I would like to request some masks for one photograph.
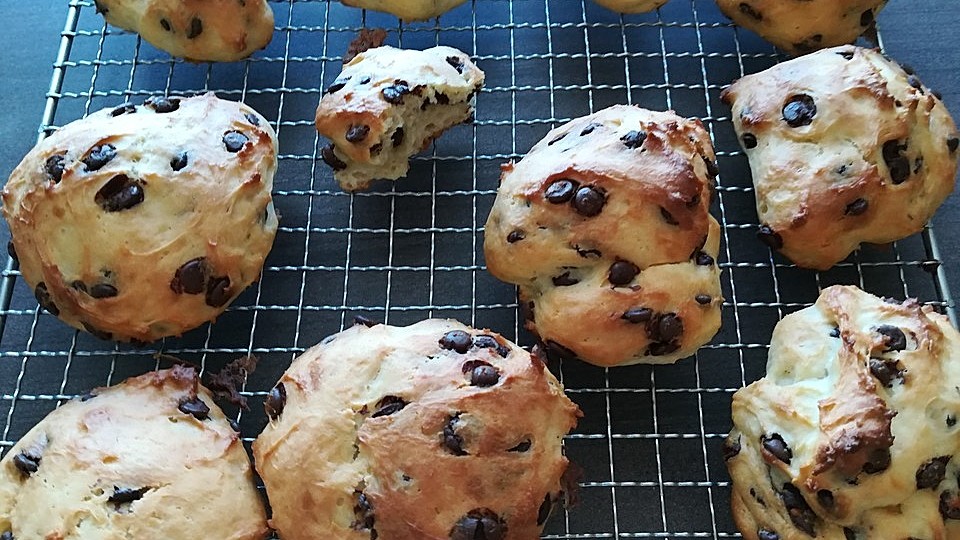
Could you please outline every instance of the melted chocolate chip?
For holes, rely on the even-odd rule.
[[[510,349],[499,342],[495,337],[488,335],[480,335],[473,337],[473,346],[480,348],[491,348],[496,349],[497,353],[502,357],[506,357],[510,354]]]
[[[896,139],[885,142],[882,148],[882,155],[891,177],[892,182],[896,185],[903,183],[909,178],[911,170],[909,159],[902,154],[907,148],[907,144],[901,144]]]
[[[163,18],[160,19],[160,24],[163,29],[163,30],[168,32],[172,31],[172,27],[170,23],[167,19]]]
[[[647,137],[646,132],[640,131],[630,131],[620,139],[627,148],[636,149],[641,147]]]
[[[726,438],[722,446],[722,453],[725,461],[727,461],[738,455],[741,450],[741,446],[740,437],[738,436],[735,441],[728,437]]]
[[[649,337],[653,340],[661,342],[671,342],[683,334],[683,323],[681,318],[676,313],[663,313],[651,320],[646,329]]]
[[[369,125],[360,125],[353,125],[346,131],[345,137],[348,142],[355,143],[359,143],[366,139],[370,131]]]
[[[209,269],[203,256],[188,261],[179,267],[176,271],[174,277],[171,281],[170,287],[176,294],[199,294],[204,292],[207,277],[209,273]]]
[[[595,249],[582,249],[579,245],[575,245],[574,248],[577,252],[578,256],[584,258],[593,259],[602,257],[602,251]]]
[[[236,153],[242,150],[249,140],[248,136],[238,131],[232,130],[225,133],[222,139],[222,141],[227,151],[231,153]]]
[[[927,489],[935,489],[944,480],[946,472],[946,467],[952,456],[947,455],[933,458],[920,466],[916,473],[916,486],[918,490]]]
[[[121,116],[121,115],[129,113],[136,113],[136,106],[130,103],[125,103],[115,108],[110,112],[110,116],[113,117]]]
[[[944,519],[960,520],[960,494],[957,494],[950,491],[945,491],[940,494],[939,510]]]
[[[598,128],[603,126],[599,123],[590,123],[580,132],[580,136],[585,136],[590,134],[594,132]]]
[[[602,189],[592,186],[585,186],[578,189],[574,196],[572,204],[576,212],[581,215],[587,217],[593,217],[600,213],[606,202],[606,194]]]
[[[679,349],[680,345],[675,342],[654,342],[649,345],[647,351],[650,356],[662,356],[670,354]]]
[[[397,396],[389,395],[382,398],[377,404],[376,410],[371,417],[375,418],[392,415],[401,410],[409,403]]]
[[[272,420],[277,420],[282,414],[286,404],[287,396],[284,383],[281,382],[269,391],[265,399],[264,408],[266,415]]]
[[[114,297],[118,295],[118,289],[112,285],[104,283],[98,283],[89,288],[89,294],[90,296],[96,299],[101,299]]]
[[[568,271],[552,278],[553,285],[559,287],[577,285],[581,280],[570,276],[570,272]]]
[[[841,51],[836,53],[840,55],[847,60],[852,60],[854,53],[851,51]]]
[[[915,89],[920,90],[920,93],[923,94],[922,84],[920,80],[916,76],[911,74],[907,79],[908,84]]]
[[[822,490],[817,491],[817,499],[819,504],[824,508],[829,510],[834,508],[835,504],[834,494],[830,490],[824,489],[820,489]]]
[[[791,462],[792,456],[792,452],[780,434],[774,433],[769,436],[765,436],[761,437],[761,442],[764,449],[779,460],[789,465]]]
[[[96,171],[100,169],[112,160],[116,155],[116,148],[110,144],[104,144],[95,146],[91,148],[86,157],[82,160],[85,166],[85,170],[88,172]]]
[[[334,145],[331,144],[324,147],[321,152],[321,157],[323,161],[335,171],[340,171],[347,168],[347,164],[340,159],[334,152]],[[373,153],[373,149],[371,147],[371,153]]]
[[[780,540],[780,536],[776,532],[766,529],[762,528],[758,530],[757,535],[759,540]]]
[[[947,139],[947,146],[950,153],[956,152],[956,151],[960,145],[960,138],[954,137]]]
[[[95,203],[107,212],[117,212],[133,208],[144,201],[144,191],[141,182],[121,174],[113,177],[98,190],[94,198]]]
[[[355,491],[356,502],[353,508],[355,516],[355,521],[350,525],[353,529],[358,530],[371,529],[371,539],[376,539],[375,532],[372,530],[375,525],[375,516],[373,506],[368,497],[362,491]]]
[[[449,534],[451,540],[503,540],[507,535],[507,524],[492,511],[485,508],[478,508],[470,511],[455,524]]]
[[[881,325],[874,330],[884,338],[885,348],[884,352],[895,351],[901,351],[906,349],[907,343],[906,337],[901,329],[895,326],[889,325]]]
[[[452,454],[458,456],[464,456],[468,454],[463,449],[463,438],[457,434],[455,426],[458,420],[459,416],[452,416],[443,428],[442,439],[443,446]]]
[[[635,277],[640,273],[640,269],[630,261],[618,260],[611,265],[608,276],[608,280],[615,286],[625,286],[632,282]]]
[[[191,20],[189,29],[187,35],[187,39],[194,39],[200,35],[203,31],[202,21],[198,18],[194,16]]]
[[[698,304],[703,305],[709,305],[712,301],[712,296],[704,294],[699,294],[695,296],[695,300]]]
[[[552,182],[548,187],[544,193],[546,200],[553,204],[562,204],[570,201],[573,197],[575,191],[579,184],[575,181],[567,179],[560,179]]]
[[[860,20],[860,26],[866,27],[873,23],[874,19],[874,11],[869,9],[864,11],[861,15]]]
[[[758,140],[757,140],[756,136],[750,133],[744,133],[741,138],[743,144],[746,149],[751,149],[755,148],[758,144]]]
[[[256,114],[250,113],[245,113],[244,118],[252,125],[256,127],[260,127],[260,120]]]
[[[108,502],[118,504],[130,503],[141,499],[146,492],[151,488],[145,487],[135,489],[131,488],[121,488],[117,486],[114,486],[114,493],[108,498]]]
[[[551,146],[557,142],[558,142],[563,139],[566,135],[566,133],[564,133],[555,137],[555,138],[548,142],[548,146]]]
[[[786,482],[782,487],[780,495],[790,518],[793,524],[798,528],[812,537],[816,537],[815,525],[817,521],[817,517],[806,501],[802,496],[798,488]]]
[[[720,171],[716,162],[710,159],[705,155],[701,154],[700,156],[705,164],[707,171],[707,175],[711,178],[715,178],[718,176]]]
[[[696,264],[702,266],[712,266],[715,262],[714,258],[708,254],[702,251],[698,251],[696,255],[695,260]]]
[[[47,158],[44,165],[44,170],[51,181],[56,184],[61,181],[64,170],[64,166],[65,158],[64,154],[56,154]]]
[[[185,398],[180,401],[178,405],[178,408],[182,413],[192,415],[198,420],[205,420],[209,418],[210,409],[203,400],[196,396],[189,398]]]
[[[898,369],[896,360],[885,361],[884,359],[870,358],[869,363],[869,368],[872,374],[884,387],[891,388],[894,379],[903,375],[902,370]]]
[[[749,4],[745,2],[741,2],[738,7],[740,12],[758,21],[764,20],[762,14]]]
[[[626,311],[620,318],[634,324],[646,323],[652,319],[653,315],[653,311],[648,308],[633,308]]]
[[[39,282],[34,291],[34,295],[40,307],[55,316],[58,316],[60,312],[58,307],[54,303],[50,294],[44,282]]]
[[[188,153],[186,151],[182,151],[175,156],[170,160],[170,166],[173,171],[179,171],[183,169],[188,165],[189,159]]]
[[[529,440],[524,440],[508,450],[508,452],[524,453],[529,451],[533,443]]]
[[[446,58],[446,62],[450,65],[455,68],[458,73],[463,73],[464,65],[464,61],[460,57],[454,56],[450,56]]]
[[[865,199],[861,198],[857,198],[846,206],[844,213],[846,215],[857,216],[861,215],[867,211],[869,204]]]
[[[767,225],[761,225],[757,233],[757,238],[773,250],[780,250],[783,246],[783,241],[781,236],[770,227]]]
[[[361,315],[354,315],[354,325],[361,325],[370,328],[376,326],[380,324],[379,322],[366,317]]]
[[[507,243],[514,243],[522,240],[526,237],[523,231],[518,230],[514,230],[509,233],[507,237]]]
[[[29,476],[37,471],[41,461],[41,457],[24,452],[19,452],[12,460],[15,467],[25,476]]]
[[[156,97],[150,97],[143,104],[158,113],[169,113],[178,110],[180,105],[181,100],[178,98]]]
[[[845,540],[856,540],[856,534],[854,530],[846,527],[844,527],[843,530]]]
[[[673,225],[675,226],[680,224],[678,222],[669,211],[663,207],[660,207],[661,216],[667,224]]]
[[[341,80],[337,80],[328,87],[324,93],[327,94],[333,94],[343,89],[346,85],[350,78],[349,76],[345,79]]]
[[[399,147],[403,143],[405,136],[405,132],[402,127],[398,127],[391,135],[391,141],[394,148]]]
[[[789,98],[782,110],[782,116],[789,126],[796,128],[811,124],[817,112],[817,108],[813,98],[805,94],[799,94]]]
[[[545,497],[538,510],[537,525],[540,526],[544,525],[549,518],[552,512],[554,504],[549,492]]]
[[[866,463],[862,466],[862,471],[867,474],[874,474],[882,472],[889,468],[891,461],[891,456],[889,448],[882,448],[880,449],[876,449],[871,452]]]
[[[470,334],[462,330],[453,330],[446,333],[440,338],[439,343],[440,347],[447,350],[453,350],[458,353],[465,354],[470,348],[472,344],[472,338]]]
[[[205,299],[205,303],[209,306],[217,308],[224,306],[230,299],[232,295],[230,286],[231,282],[230,277],[225,276],[221,277],[212,277],[207,284]]]
[[[102,340],[109,341],[113,339],[113,337],[111,333],[99,329],[89,323],[85,321],[81,321],[81,324],[86,331],[95,337]]]
[[[394,84],[383,89],[381,93],[384,99],[389,103],[396,105],[403,104],[405,95],[410,93],[411,91],[407,82],[402,80],[395,80]]]

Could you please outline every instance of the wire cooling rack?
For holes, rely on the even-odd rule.
[[[429,23],[399,25],[394,17],[348,8],[329,0],[271,0],[278,26],[271,45],[248,61],[230,64],[194,64],[172,59],[129,33],[105,26],[90,1],[70,0],[39,136],[101,108],[158,95],[215,91],[220,97],[248,102],[272,122],[280,137],[280,165],[274,191],[282,225],[260,281],[245,292],[215,324],[141,349],[109,343],[72,330],[41,311],[10,260],[3,275],[0,350],[0,446],[4,452],[33,425],[65,399],[159,366],[158,351],[216,370],[239,355],[256,354],[261,362],[244,386],[252,411],[233,410],[248,445],[266,422],[259,403],[297,353],[350,324],[356,314],[402,326],[427,317],[452,317],[477,327],[489,327],[522,344],[532,344],[518,316],[514,289],[486,274],[482,251],[482,227],[495,196],[500,164],[519,158],[554,125],[620,102],[702,118],[715,141],[721,174],[713,212],[722,222],[723,327],[711,344],[674,366],[642,366],[605,370],[570,361],[550,365],[586,415],[566,441],[566,453],[584,468],[580,505],[552,518],[544,538],[723,538],[739,536],[728,511],[730,486],[719,447],[729,427],[731,393],[762,375],[771,331],[781,316],[811,304],[822,287],[837,283],[856,284],[877,295],[919,298],[954,316],[931,230],[885,247],[866,248],[827,273],[799,270],[755,240],[756,218],[749,169],[718,93],[742,74],[759,71],[781,60],[770,45],[728,23],[711,0],[675,0],[651,14],[619,16],[586,0],[474,0]],[[487,75],[486,87],[478,96],[475,124],[453,128],[415,161],[408,178],[353,195],[340,192],[322,160],[312,118],[322,90],[339,74],[343,52],[361,27],[386,27],[390,44],[416,49],[446,43],[470,53]]]

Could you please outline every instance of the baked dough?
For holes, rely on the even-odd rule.
[[[783,50],[794,55],[805,54],[819,49],[851,43],[873,24],[877,15],[888,0],[716,0],[720,10],[737,24],[754,32]]]
[[[824,290],[814,306],[784,317],[773,332],[765,377],[734,394],[732,405],[733,428],[723,448],[733,483],[733,513],[746,540],[799,540],[812,538],[834,540],[911,539],[960,539],[960,427],[956,426],[960,407],[960,335],[943,316],[911,299],[905,302],[878,298],[851,286],[835,286]]]
[[[0,537],[22,539],[117,540],[159,538],[178,539],[259,540],[268,535],[264,506],[253,481],[252,468],[240,438],[199,380],[194,369],[180,366],[130,379],[118,385],[100,389],[60,406],[28,432],[0,461]]]
[[[316,115],[316,125],[319,132],[332,142],[322,150],[322,158],[334,171],[335,177],[345,191],[365,190],[374,179],[397,179],[409,172],[409,157],[424,149],[449,127],[472,120],[475,98],[484,83],[484,74],[463,52],[451,47],[442,46],[420,51],[381,46],[362,52],[349,62],[321,99]]]
[[[12,174],[3,192],[3,213],[9,225],[22,276],[44,308],[71,325],[106,339],[146,342],[181,333],[213,319],[258,276],[278,228],[271,196],[272,181],[277,165],[277,140],[267,120],[247,106],[207,95],[191,98],[151,98],[143,105],[128,104],[98,112],[60,128],[30,151]]]
[[[126,30],[139,33],[144,40],[174,56],[194,61],[211,61],[228,62],[240,60],[265,47],[271,40],[274,28],[274,16],[266,0],[95,0],[96,10],[103,15],[107,23]]]
[[[489,271],[499,279],[519,286],[520,301],[527,314],[527,327],[555,350],[604,367],[637,363],[670,363],[690,355],[712,338],[719,328],[722,299],[716,260],[719,248],[719,225],[709,213],[712,182],[717,173],[714,153],[708,134],[699,120],[682,118],[670,112],[655,112],[623,104],[572,121],[549,132],[519,163],[504,165],[501,184],[485,228],[484,250]]]
[[[413,21],[424,20],[436,17],[464,3],[467,0],[342,0],[344,5],[389,13],[407,21]]]
[[[655,10],[666,4],[668,0],[595,0],[597,4],[605,7],[611,10],[623,13],[643,13]]]
[[[317,538],[415,540],[429,538],[463,540],[528,540],[538,537],[553,505],[560,499],[561,477],[569,464],[560,449],[563,436],[575,426],[579,411],[537,355],[531,355],[493,332],[475,330],[453,321],[430,319],[407,327],[361,324],[330,337],[297,358],[267,397],[265,408],[270,421],[253,446],[257,469],[264,481],[273,511],[271,523],[283,540],[312,540]]]
[[[720,98],[732,106],[732,122],[750,162],[756,194],[761,240],[804,267],[826,270],[864,243],[888,243],[920,231],[954,187],[958,156],[956,127],[942,101],[916,77],[876,51],[852,46],[844,46],[821,51],[780,64],[762,72],[744,77],[723,91]]]

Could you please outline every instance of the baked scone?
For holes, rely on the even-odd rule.
[[[454,321],[430,319],[403,328],[365,322],[328,338],[296,359],[268,396],[264,406],[270,421],[253,446],[257,470],[263,478],[272,508],[271,524],[283,540],[350,539],[422,540],[428,538],[463,540],[525,540],[537,538],[563,488],[560,480],[569,463],[560,450],[563,436],[575,426],[579,412],[539,357],[490,332],[472,329]]]
[[[781,49],[793,55],[805,54],[815,50],[851,43],[870,27],[888,0],[716,0],[720,10],[737,24],[752,31]]]
[[[721,98],[732,107],[732,122],[750,162],[760,222],[759,238],[803,267],[825,269],[844,259],[863,242],[887,243],[920,231],[954,187],[958,153],[957,128],[942,101],[916,78],[876,51],[847,45],[821,51],[780,64],[763,72],[743,77],[722,92]]]
[[[597,4],[605,7],[611,10],[623,13],[643,13],[655,10],[666,4],[668,0],[595,0]]]
[[[389,13],[407,21],[413,21],[424,20],[436,17],[464,3],[467,0],[341,0],[344,5],[377,11]]]
[[[255,540],[265,538],[269,533],[263,503],[254,483],[251,466],[240,437],[197,378],[194,368],[180,366],[146,374],[108,388],[102,388],[59,407],[28,432],[0,461],[0,538],[95,540],[211,538],[221,540]]]
[[[107,23],[140,34],[142,38],[154,46],[175,56],[194,61],[211,61],[228,62],[240,60],[267,46],[273,35],[274,15],[266,0],[94,0],[97,12],[102,14]]]
[[[732,405],[733,428],[723,448],[733,483],[733,513],[739,528],[747,540],[837,539],[960,539],[960,427],[956,426],[960,408],[960,335],[943,316],[911,299],[905,302],[877,298],[852,286],[835,286],[824,290],[814,306],[784,317],[773,332],[765,377],[734,394]]]
[[[720,325],[721,292],[716,261],[719,248],[719,225],[709,213],[712,184],[717,173],[714,152],[707,132],[699,120],[682,118],[671,112],[657,112],[621,104],[572,121],[549,132],[519,163],[505,165],[497,197],[485,226],[484,249],[488,270],[501,280],[518,285],[521,307],[526,311],[527,328],[553,349],[603,367],[639,363],[670,363],[690,355],[714,336]]]
[[[207,95],[190,98],[150,98],[142,105],[127,104],[98,112],[60,128],[30,151],[12,174],[2,193],[3,213],[9,225],[24,281],[33,289],[41,306],[67,323],[104,339],[148,341],[181,333],[213,319],[248,285],[257,279],[276,232],[277,218],[270,193],[277,164],[277,136],[264,118],[246,105]]]
[[[469,121],[473,117],[475,97],[484,83],[484,74],[463,52],[451,47],[441,46],[421,51],[381,46],[362,52],[349,62],[321,99],[316,115],[316,125],[319,132],[332,142],[322,150],[322,159],[334,170],[335,178],[345,191],[365,190],[374,179],[399,179],[409,171],[409,158],[429,145],[433,139],[452,126]]]

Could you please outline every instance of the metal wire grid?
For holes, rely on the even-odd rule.
[[[233,411],[249,444],[266,422],[259,403],[293,357],[360,314],[402,326],[427,317],[453,317],[476,326],[489,327],[522,344],[532,343],[518,319],[514,290],[487,275],[482,261],[482,227],[495,194],[500,164],[519,157],[554,125],[615,103],[633,103],[702,118],[715,142],[721,171],[714,213],[722,222],[723,329],[709,346],[675,366],[599,369],[571,361],[550,365],[587,416],[565,442],[568,455],[584,468],[580,506],[561,513],[549,522],[544,538],[722,538],[739,536],[728,512],[730,485],[719,447],[729,427],[729,397],[738,388],[762,375],[770,332],[783,315],[811,304],[821,287],[836,283],[854,283],[875,294],[919,298],[954,315],[931,230],[881,249],[867,248],[829,272],[800,271],[752,239],[757,224],[749,172],[718,93],[731,80],[779,61],[772,47],[728,24],[710,0],[675,0],[653,14],[620,17],[585,0],[475,0],[430,23],[399,25],[393,17],[347,8],[329,0],[271,0],[278,26],[272,44],[248,61],[227,65],[192,64],[170,59],[133,35],[105,26],[89,1],[70,0],[39,136],[99,108],[156,95],[214,91],[222,97],[246,101],[271,120],[281,139],[280,167],[274,190],[282,226],[259,283],[248,289],[216,323],[143,349],[98,341],[42,313],[10,260],[3,275],[0,353],[0,414],[5,415],[0,447],[5,452],[22,434],[65,399],[162,365],[154,353],[174,355],[215,371],[237,356],[254,353],[262,360],[243,388],[253,406],[251,411]],[[416,48],[448,43],[470,53],[487,73],[487,86],[479,96],[475,124],[453,129],[416,160],[408,178],[358,195],[341,193],[318,156],[322,144],[313,127],[313,113],[322,91],[340,71],[341,54],[360,27],[387,27],[391,44]]]

